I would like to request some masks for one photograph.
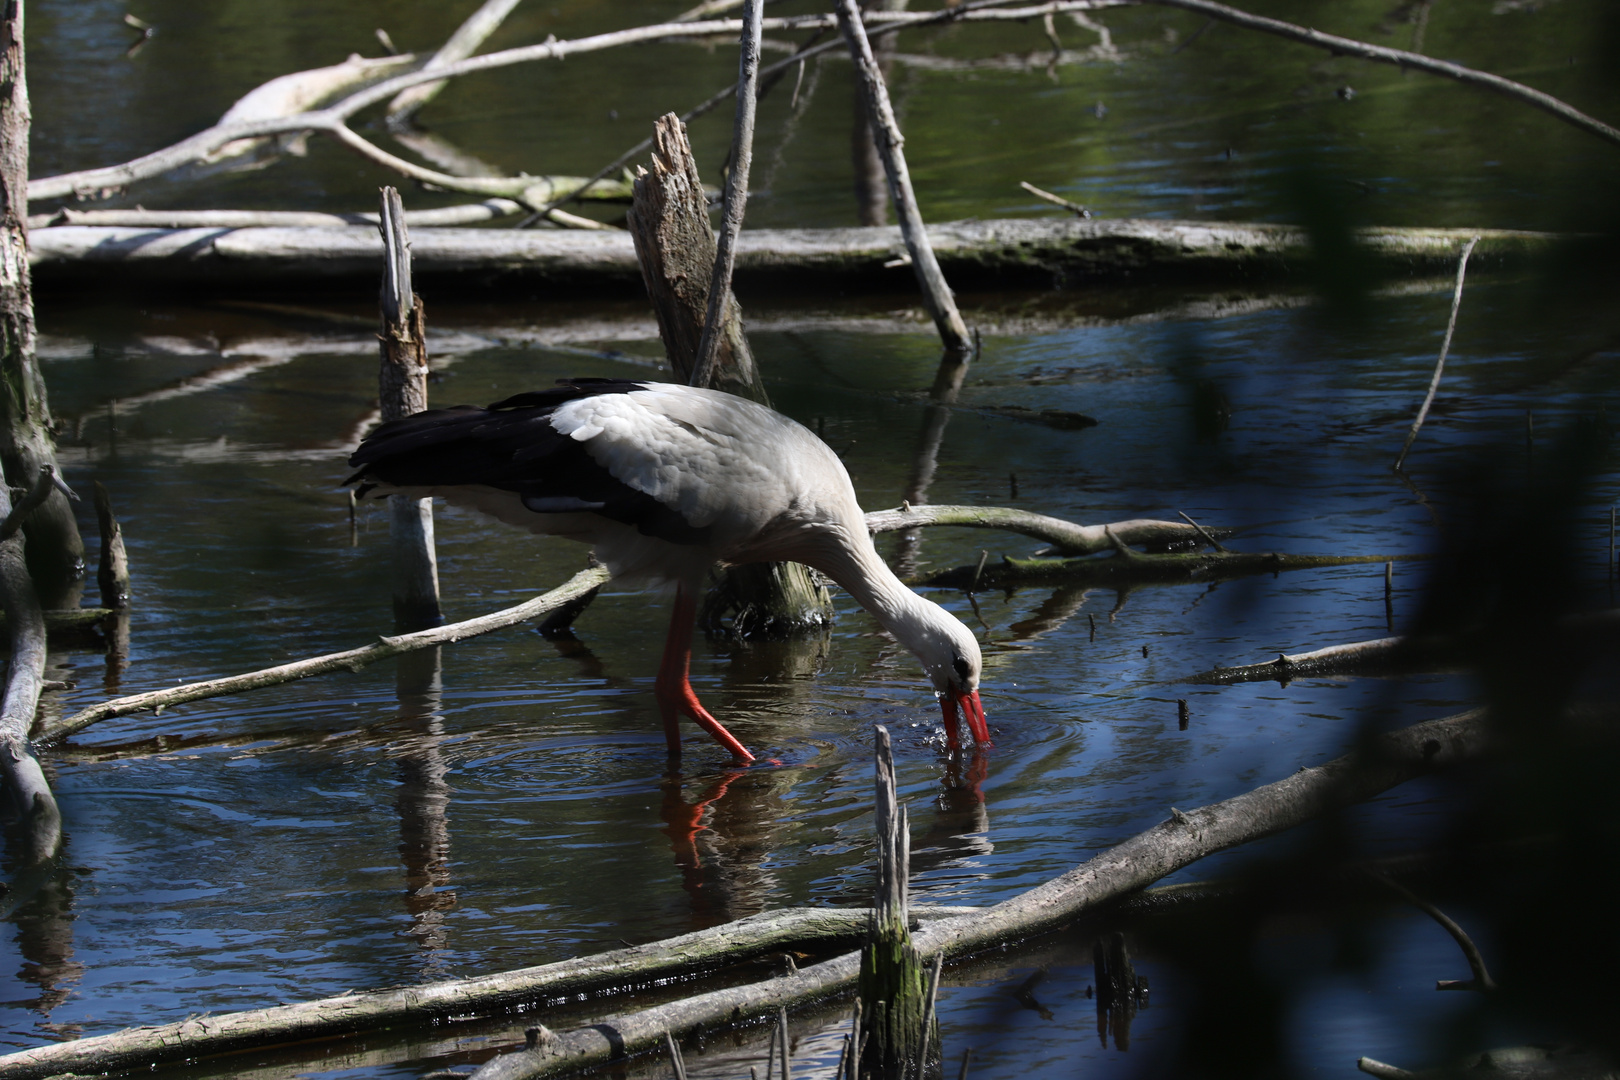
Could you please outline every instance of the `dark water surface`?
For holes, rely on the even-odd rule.
[[[0,932],[0,1044],[18,1047],[215,1012],[530,965],[678,934],[778,906],[863,904],[870,897],[870,753],[875,724],[894,731],[902,795],[911,804],[915,901],[983,905],[1011,897],[1182,808],[1218,801],[1345,752],[1369,712],[1396,724],[1444,716],[1478,701],[1463,675],[1207,687],[1173,682],[1197,671],[1388,634],[1380,563],[1179,587],[930,594],[975,628],[986,651],[985,704],[997,742],[976,769],[952,767],[918,666],[845,597],[827,637],[790,643],[699,642],[692,666],[697,691],[745,744],[778,763],[738,773],[700,736],[670,774],[651,685],[666,623],[661,597],[606,591],[563,646],[520,628],[374,668],[102,723],[47,756],[70,834],[61,867]],[[1012,505],[1085,522],[1188,515],[1241,530],[1244,550],[1408,556],[1436,549],[1456,467],[1509,446],[1500,469],[1514,471],[1578,417],[1615,405],[1612,360],[1575,320],[1532,319],[1523,278],[1472,279],[1439,404],[1411,463],[1418,494],[1389,471],[1446,325],[1451,282],[1408,282],[1374,296],[1347,322],[1295,291],[966,297],[985,344],[946,428],[928,501]],[[375,408],[375,341],[365,303],[309,297],[311,313],[55,294],[40,300],[41,347],[71,483],[106,483],[124,523],[137,590],[127,671],[90,652],[60,652],[47,712],[364,643],[390,628],[385,517],[368,504],[350,529],[342,461]],[[1188,15],[1146,10],[1102,14],[1122,55],[1045,69],[1039,24],[903,38],[902,50],[943,59],[1035,54],[1021,67],[901,63],[896,78],[925,209],[932,218],[1039,213],[1015,186],[1023,178],[1123,215],[1279,218],[1287,155],[1320,152],[1340,210],[1378,223],[1557,228],[1615,168],[1613,152],[1517,105],[1214,28]],[[160,33],[131,60],[120,4],[54,0],[31,7],[36,176],[122,159],[197,130],[264,78],[367,51],[380,24],[407,48],[440,41],[460,14],[434,5],[153,1],[139,11]],[[772,297],[751,304],[752,338],[778,409],[824,432],[870,510],[899,503],[923,444],[936,343],[904,294],[812,310]],[[424,117],[442,133],[511,170],[589,172],[643,134],[647,115],[692,104],[727,77],[734,53],[672,44],[512,71],[455,87]],[[1125,1075],[1174,1051],[1177,973],[1145,956],[1155,1006],[1139,1016],[1128,1051],[1098,1043],[1087,940],[1061,940],[948,975],[941,1008],[948,1055],[975,1047],[975,1077]],[[1438,925],[1396,912],[1374,927],[1383,962],[1355,977],[1306,975],[1328,940],[1308,924],[1278,928],[1274,964],[1300,973],[1288,1046],[1297,1071],[1348,1076],[1357,1055],[1417,1064],[1465,995],[1435,995],[1431,980],[1463,975],[1463,961]],[[434,305],[435,403],[487,402],[568,375],[647,375],[662,353],[642,306],[526,301]],[[1597,5],[1568,0],[1544,8],[1435,5],[1426,25],[1428,51],[1525,78],[1603,115],[1607,104],[1585,58]],[[769,188],[749,207],[753,224],[850,224],[847,73],[829,60],[779,164],[760,150]],[[584,551],[441,508],[437,526],[447,615],[458,619],[520,601],[582,567]],[[333,1044],[296,1057],[254,1055],[190,1069],[198,1076],[408,1076],[475,1058],[522,1030],[523,1022]],[[147,186],[123,197],[150,206],[367,208],[383,175],[318,142],[307,159],[181,189]],[[495,47],[634,24],[679,10],[667,4],[521,6]],[[1398,850],[1439,826],[1444,799],[1418,784],[1379,798],[1355,819],[1368,851]],[[1035,550],[1016,535],[935,529],[915,553],[924,570]],[[1416,28],[1376,4],[1307,5],[1318,27],[1407,46]],[[1581,514],[1583,573],[1600,580],[1617,479],[1612,460]],[[837,1057],[836,1011],[795,1021],[800,1066]],[[1080,411],[1100,422],[1077,432],[1015,422],[987,406]],[[1394,568],[1394,629],[1413,617],[1426,571],[1405,561]],[[749,1065],[728,1037],[688,1063],[704,1075],[739,1077]],[[718,168],[728,119],[693,127],[701,164]],[[1246,856],[1228,853],[1177,877],[1214,878]],[[789,107],[780,91],[765,110],[779,135]],[[1024,999],[1013,993],[1042,965],[1050,972]],[[1060,23],[1075,49],[1097,35]]]

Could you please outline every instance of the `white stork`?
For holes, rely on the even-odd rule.
[[[974,635],[954,616],[908,589],[877,554],[846,470],[830,449],[805,427],[763,406],[724,392],[655,382],[579,378],[561,381],[556,389],[520,394],[484,408],[465,406],[427,411],[384,424],[367,437],[349,460],[361,489],[440,497],[536,532],[585,541],[619,581],[641,586],[674,585],[675,603],[656,686],[671,756],[679,756],[679,715],[690,717],[742,763],[755,759],[699,702],[687,678],[697,599],[712,564],[792,560],[809,565],[838,583],[923,663],[941,702],[949,743],[956,746],[958,712],[965,716],[976,743],[989,743],[989,733],[977,691],[982,659]]]

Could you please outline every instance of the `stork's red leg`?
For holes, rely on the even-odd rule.
[[[689,681],[690,650],[696,613],[696,599],[684,585],[678,587],[662,661],[654,689],[662,709],[667,743],[672,758],[680,755],[679,719],[682,714],[693,720],[740,762],[752,762],[756,758],[701,705]]]

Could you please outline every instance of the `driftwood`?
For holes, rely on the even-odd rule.
[[[608,997],[674,977],[689,977],[753,958],[800,947],[824,948],[830,944],[855,944],[864,932],[870,915],[868,908],[801,908],[769,912],[674,938],[597,955],[486,976],[393,989],[353,993],[305,1003],[202,1017],[44,1046],[0,1057],[0,1076],[20,1078],[138,1068],[239,1049],[303,1041],[409,1023],[419,1024],[477,1015],[493,1015],[588,995]],[[918,907],[913,913],[926,921],[957,916],[975,909]]]
[[[101,226],[125,226],[168,229],[183,228],[234,229],[256,227],[285,228],[314,228],[377,227],[380,219],[377,213],[326,213],[310,211],[176,210],[78,210],[64,207],[53,213],[30,217],[30,229],[64,225]],[[431,210],[405,212],[405,223],[412,228],[470,225],[516,215],[524,210],[523,204],[508,199],[490,198],[480,202]]]
[[[1394,636],[1338,645],[1298,654],[1280,654],[1272,661],[1242,666],[1222,667],[1178,680],[1182,682],[1214,684],[1275,680],[1284,685],[1296,679],[1331,676],[1396,674],[1417,671],[1432,671],[1458,666],[1479,655],[1487,634],[1472,630],[1448,635]],[[1560,639],[1560,649],[1567,655],[1611,643],[1620,632],[1620,607],[1563,617],[1548,629]]]
[[[1103,586],[1219,580],[1262,573],[1418,559],[1418,555],[1368,555],[1344,556],[1233,552],[1199,552],[1180,554],[1146,554],[1129,549],[1123,541],[1114,546],[1114,555],[1107,558],[1003,558],[919,575],[907,583],[979,590],[1019,587],[1036,584],[1094,584]]]
[[[929,241],[944,271],[959,285],[1030,284],[1141,279],[1145,275],[1182,282],[1275,279],[1295,274],[1311,251],[1306,231],[1290,226],[1138,220],[1077,220],[1068,218],[953,222],[928,226]],[[382,249],[376,234],[360,229],[165,229],[65,226],[34,231],[30,255],[36,278],[45,284],[179,282],[201,286],[308,280],[313,290],[335,279],[370,282]],[[483,289],[491,283],[569,285],[634,294],[643,284],[632,241],[628,234],[445,228],[418,233],[413,245],[414,274],[451,290],[472,275]],[[891,263],[906,250],[894,226],[816,230],[746,230],[739,236],[736,274],[739,287],[908,287],[911,278]],[[1557,242],[1551,234],[1501,230],[1383,228],[1361,230],[1357,237],[1368,259],[1385,272],[1415,275],[1454,271],[1458,244],[1480,235],[1472,262],[1486,269],[1520,264]]]
[[[382,188],[379,231],[384,243],[383,273],[380,294],[381,326],[379,336],[379,409],[384,423],[426,410],[429,365],[424,306],[412,289],[410,243],[400,196],[394,187]],[[442,622],[431,499],[395,493],[388,497],[393,577],[393,603],[396,629],[417,629]]]
[[[245,139],[324,130],[379,161],[389,158],[348,129],[347,120],[360,111],[413,87],[480,71],[651,41],[716,35],[735,36],[742,28],[738,19],[649,25],[570,41],[551,41],[469,58],[428,71],[413,71],[383,80],[323,108],[293,115],[217,125],[174,145],[123,164],[37,180],[28,185],[30,201],[110,192],[202,160],[230,142]],[[1417,54],[1367,44],[1252,15],[1206,0],[1143,0],[1178,7],[1329,50],[1448,77],[1515,98],[1611,142],[1620,143],[1620,132],[1551,96],[1503,78]],[[941,13],[896,13],[883,29],[966,21],[991,14],[983,9],[1011,7],[1000,0],[973,0]],[[995,16],[1027,19],[1055,11],[1074,11],[1119,6],[1119,0],[1078,0],[995,12]],[[832,24],[828,15],[765,20],[765,29],[796,30],[822,28]],[[484,190],[486,194],[511,195],[506,191]]]
[[[673,114],[661,117],[654,123],[654,149],[648,168],[638,168],[629,218],[632,253],[657,319],[659,331],[671,369],[678,382],[691,383],[708,318],[710,289],[717,248],[708,213],[708,203],[684,127]],[[769,401],[744,332],[740,306],[728,288],[720,317],[719,351],[704,385],[737,393],[766,405]]]
[[[1485,744],[1485,722],[1477,712],[1422,724],[1373,739],[1365,755],[1350,754],[1217,804],[1186,812],[1172,808],[1168,820],[1104,852],[1052,881],[979,913],[929,923],[912,937],[922,957],[969,953],[1050,930],[1111,899],[1140,888],[1206,855],[1288,829],[1316,816],[1365,799],[1435,769],[1478,754]],[[667,1030],[675,1034],[732,1023],[847,990],[859,976],[860,954],[852,953],[784,975],[769,982],[714,991],[680,1001],[606,1019],[588,1028],[557,1034],[528,1049],[496,1057],[472,1075],[477,1080],[527,1080],[562,1073],[656,1047]]]
[[[1196,544],[1205,538],[1202,534],[1221,537],[1232,535],[1233,529],[1202,529],[1195,525],[1150,519],[1136,519],[1104,525],[1081,525],[1061,519],[1013,508],[946,505],[906,505],[896,509],[868,512],[865,526],[873,534],[932,525],[994,529],[1014,532],[1050,543],[1052,547],[1041,554],[1070,556],[1087,555],[1114,549],[1109,533],[1125,543],[1165,548]]]
[[[339,670],[355,671],[377,661],[432,646],[453,642],[508,627],[544,615],[607,581],[608,575],[605,569],[594,568],[580,572],[564,584],[522,604],[460,622],[382,639],[372,645],[302,660],[246,674],[205,681],[103,701],[38,731],[35,742],[50,743],[72,734],[100,720],[150,710],[157,712],[172,705],[279,684]]]
[[[857,69],[857,80],[866,109],[871,135],[885,172],[906,247],[906,258],[912,267],[926,305],[947,352],[963,354],[971,351],[971,340],[931,245],[916,199],[903,150],[903,139],[893,111],[881,69],[873,54],[856,0],[838,0],[839,25]]]
[[[0,16],[0,388],[0,460],[5,480],[20,485],[57,474],[53,421],[37,356],[27,221],[27,181],[30,129],[21,4],[10,4]],[[42,505],[29,512],[25,526],[27,567],[38,604],[48,608],[77,607],[79,582],[84,572],[84,548],[67,496],[46,487]],[[24,731],[33,718],[23,719]]]
[[[780,950],[794,942],[846,940],[864,929],[871,912],[866,910],[778,912],[660,943],[540,968],[458,982],[355,994],[298,1005],[190,1019],[181,1023],[51,1044],[0,1057],[0,1075],[23,1078],[129,1069],[232,1049],[296,1041],[407,1020],[494,1014],[513,1006],[584,991],[634,988],[652,972],[720,966],[721,961]],[[1372,739],[1364,753],[1347,755],[1224,801],[1191,811],[1171,810],[1169,818],[1049,882],[991,908],[959,913],[939,911],[912,938],[921,956],[963,955],[1051,930],[1212,853],[1273,834],[1479,754],[1487,743],[1485,717],[1476,712],[1417,725]],[[661,1046],[665,1031],[682,1035],[763,1015],[853,988],[859,972],[859,953],[850,953],[761,983],[713,991],[557,1035],[539,1028],[530,1049],[497,1057],[473,1075],[483,1080],[513,1080],[557,1074]]]
[[[926,992],[922,960],[912,941],[908,911],[910,834],[907,809],[898,802],[891,744],[888,730],[880,725],[875,730],[874,772],[877,873],[874,900],[865,946],[861,949],[858,983],[859,1013],[865,1020],[856,1053],[856,1076],[868,1075],[886,1080],[906,1080],[914,1071],[920,1078],[931,1062],[937,1065],[939,1054],[937,1032],[931,1023],[931,1003]]]

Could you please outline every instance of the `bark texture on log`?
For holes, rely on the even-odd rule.
[[[137,1068],[250,1047],[262,1047],[381,1028],[393,1024],[430,1022],[452,1016],[497,1014],[503,1010],[599,991],[622,990],[661,979],[708,970],[792,948],[858,940],[870,917],[867,909],[802,908],[765,913],[678,937],[601,954],[480,977],[385,990],[351,993],[316,1001],[193,1018],[173,1024],[137,1028],[69,1042],[55,1043],[0,1057],[0,1076],[22,1078]],[[919,909],[916,914],[932,920],[965,913],[963,908]]]
[[[379,231],[384,243],[384,270],[380,292],[381,326],[380,335],[379,404],[383,422],[400,419],[427,409],[427,377],[429,369],[424,306],[412,289],[412,257],[402,202],[396,188],[382,188]],[[395,494],[388,496],[393,570],[393,601],[396,629],[407,630],[436,625],[442,621],[431,499]]]
[[[1051,287],[1105,281],[1252,282],[1296,276],[1312,253],[1306,232],[1290,225],[1146,220],[1082,220],[1067,218],[951,222],[929,226],[927,235],[943,269],[958,285]],[[180,282],[216,288],[305,279],[312,290],[329,288],[332,281],[373,282],[381,241],[369,230],[300,228],[193,229],[63,226],[34,231],[31,255],[37,278],[42,284]],[[414,275],[441,288],[570,286],[639,294],[645,287],[632,238],[624,233],[444,228],[418,232],[413,243]],[[915,287],[908,268],[887,266],[906,250],[897,227],[744,231],[739,238],[735,286],[746,289],[866,288],[908,291]],[[1481,238],[1470,263],[1478,271],[1523,264],[1558,241],[1553,234],[1504,230],[1375,228],[1359,231],[1358,239],[1371,262],[1390,274],[1435,274],[1455,271],[1457,245],[1477,233]]]
[[[6,479],[16,486],[27,486],[46,466],[57,467],[45,386],[36,358],[27,212],[27,183],[30,119],[23,38],[23,4],[15,0],[5,5],[0,20],[0,460]],[[77,607],[79,584],[85,573],[83,545],[67,497],[54,491],[30,516],[26,525],[28,564],[38,599],[45,608]]]
[[[1187,812],[1172,809],[1169,819],[1113,847],[1054,880],[991,908],[927,922],[912,940],[919,953],[957,955],[1013,941],[1063,925],[1085,911],[1142,887],[1206,855],[1291,828],[1323,813],[1368,798],[1408,780],[1478,755],[1486,746],[1487,724],[1478,712],[1423,723],[1370,740],[1366,748],[1222,802]],[[742,936],[746,926],[783,919],[782,911],[633,950],[479,979],[359,994],[249,1013],[197,1018],[164,1027],[142,1028],[73,1042],[55,1043],[0,1057],[0,1075],[37,1079],[67,1072],[100,1072],[216,1052],[235,1046],[262,1045],[372,1027],[398,1019],[481,1012],[500,1001],[542,996],[547,992],[500,982],[549,970],[560,988],[572,988],[581,968],[612,967],[628,954],[684,950],[692,938],[721,934]],[[708,992],[537,1041],[532,1049],[498,1056],[475,1074],[481,1080],[513,1080],[556,1075],[661,1045],[666,1031],[681,1035],[700,1027],[707,1030],[850,989],[859,975],[860,953],[851,953],[765,982]],[[788,941],[766,934],[748,941],[714,942],[701,956],[756,954],[781,949]],[[793,913],[796,918],[838,920],[831,937],[847,936],[871,919],[868,908],[850,912]],[[330,1016],[306,1027],[306,1020],[332,1008],[359,1020],[328,1027]],[[493,998],[468,998],[474,987],[498,987]],[[801,926],[790,940],[812,940]]]
[[[33,754],[27,739],[36,717],[47,653],[46,625],[24,557],[25,535],[17,533],[0,542],[0,605],[5,611],[10,653],[0,716],[0,819],[9,827],[21,823],[18,834],[26,850],[12,853],[18,865],[35,865],[54,856],[61,843],[61,814],[39,763]],[[11,512],[9,488],[0,482],[0,518]]]
[[[708,202],[682,122],[671,113],[655,121],[655,145],[649,169],[638,168],[629,220],[631,237],[676,381],[688,383],[695,365],[702,336],[717,244],[709,219]],[[769,404],[744,333],[739,303],[731,295],[725,303],[723,334],[710,386]]]
[[[1484,747],[1487,727],[1480,713],[1470,713],[1414,726],[1373,739],[1364,753],[1353,753],[1228,800],[1188,812],[1172,809],[1170,819],[1113,847],[1056,879],[982,912],[928,924],[912,937],[922,957],[968,953],[1060,927],[1088,909],[1144,886],[1208,854],[1283,831],[1329,811],[1365,799],[1418,776],[1478,754]],[[660,1043],[666,1030],[677,1034],[739,1021],[849,989],[858,979],[861,954],[851,953],[764,983],[723,989],[602,1021],[592,1027],[559,1033],[541,1046],[497,1057],[473,1074],[474,1080],[536,1080],[649,1049]]]
[[[877,856],[877,880],[867,941],[861,953],[858,992],[864,1035],[856,1075],[898,1080],[938,1072],[939,1059],[937,1033],[932,1026],[922,960],[912,942],[908,914],[909,870],[909,822],[905,807],[898,802],[891,744],[887,728],[877,727],[874,767]]]

